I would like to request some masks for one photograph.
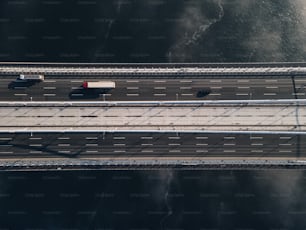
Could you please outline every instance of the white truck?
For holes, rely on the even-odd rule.
[[[102,81],[94,82],[84,81],[82,86],[84,87],[82,88],[89,89],[111,89],[115,88],[115,82],[111,81]]]
[[[18,79],[18,80],[29,81],[43,81],[44,79],[44,75],[37,75],[33,74],[33,75],[24,74],[20,74],[19,78]]]

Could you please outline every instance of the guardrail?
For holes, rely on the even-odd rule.
[[[146,159],[102,159],[98,160],[82,159],[68,159],[64,159],[34,160],[36,159],[28,160],[17,160],[13,161],[5,160],[0,161],[0,170],[53,170],[89,169],[98,169],[102,170],[117,169],[158,169],[162,168],[171,169],[196,169],[194,168],[203,169],[278,169],[282,168],[291,169],[306,169],[306,161],[291,159],[293,160],[267,160],[263,159],[253,160],[223,160],[187,159],[183,160],[177,159]]]
[[[73,133],[120,133],[124,134],[131,133],[140,133],[163,134],[219,134],[252,135],[306,135],[306,131],[233,131],[211,130],[174,130],[176,129],[168,130],[115,130],[117,129],[110,130],[104,129],[106,130],[93,130],[73,129],[73,128],[62,130],[64,129],[47,129],[43,130],[31,129],[26,128],[24,129],[0,129],[0,134],[10,133],[15,134],[23,134],[27,133],[31,134],[40,133],[68,133],[66,134]]]
[[[166,77],[171,76],[191,76],[189,77],[198,76],[287,76],[306,75],[306,67],[200,67],[179,67],[175,66],[171,67],[133,67],[126,66],[120,67],[100,67],[98,66],[94,67],[90,66],[86,67],[70,67],[72,66],[64,67],[52,67],[30,66],[23,66],[21,67],[0,65],[0,74],[34,74],[57,75],[91,75],[114,76],[162,76]]]
[[[206,106],[227,105],[306,105],[306,99],[270,99],[268,100],[207,100],[203,101],[199,100],[181,101],[0,101],[0,107],[6,107],[13,106],[17,107],[26,106],[38,107],[61,106],[121,106],[131,106],[135,105],[146,106],[161,106],[190,105],[201,106],[208,105]]]

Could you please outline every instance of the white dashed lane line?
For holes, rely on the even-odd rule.
[[[277,94],[275,93],[264,93],[264,96],[275,96]]]
[[[154,94],[154,96],[166,96],[166,94]]]
[[[180,87],[180,90],[191,90],[193,88],[191,87]]]
[[[43,87],[44,90],[56,90],[56,87]]]
[[[154,87],[155,90],[166,90],[166,87]]]
[[[135,96],[139,96],[139,94],[125,94],[128,96],[135,97]]]
[[[14,94],[14,96],[27,96],[29,94]]]
[[[127,90],[138,90],[140,88],[138,87],[127,87]]]

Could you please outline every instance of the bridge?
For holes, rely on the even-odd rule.
[[[0,168],[4,170],[94,168],[104,169],[115,168],[278,168],[306,168],[306,113],[305,80],[306,67],[305,63],[237,64],[150,64],[101,64],[0,63],[1,86],[0,93]],[[116,89],[89,97],[79,86],[84,78],[89,78],[95,81],[101,79],[111,79],[116,82]],[[45,74],[45,81],[35,85],[19,85],[9,88],[16,76],[23,73]],[[199,97],[196,94],[204,88],[209,90],[207,95]],[[75,93],[77,98],[67,96]]]

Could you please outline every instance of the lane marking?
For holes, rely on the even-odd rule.
[[[59,137],[56,139],[61,140],[69,140],[71,138],[69,137]]]
[[[194,81],[190,80],[180,80],[181,83],[192,83]]]
[[[224,87],[216,86],[214,86],[209,88],[213,89],[222,89]]]
[[[292,139],[292,137],[288,136],[290,137],[282,136],[281,135],[280,139]]]
[[[126,80],[127,83],[138,83],[140,81],[138,80]]]
[[[196,146],[208,146],[208,144],[206,143],[196,143]]]
[[[99,138],[97,137],[86,137],[86,140],[97,140]]]
[[[166,94],[154,94],[154,96],[166,96]]]
[[[262,153],[264,151],[262,150],[251,150],[251,152],[256,153]]]
[[[280,87],[276,86],[267,86],[264,88],[269,89],[278,89]]]
[[[180,139],[180,137],[178,136],[174,136],[172,137],[168,137],[168,139]]]
[[[123,153],[127,151],[124,150],[114,150],[114,153]]]
[[[6,140],[4,141],[8,140],[12,140],[13,139],[9,137],[7,138],[0,138],[0,140]]]
[[[293,151],[291,150],[279,150],[280,153],[291,153]]]
[[[90,146],[95,147],[99,145],[97,144],[86,144],[86,146]]]
[[[275,96],[277,94],[275,93],[264,93],[264,96]]]
[[[72,80],[69,82],[74,83],[83,83],[85,81],[81,80]]]
[[[28,139],[33,140],[41,140],[43,138],[39,137],[31,137]]]
[[[150,140],[154,138],[152,137],[147,137],[149,136],[145,137],[146,136],[140,138],[143,139],[150,139]]]
[[[248,96],[250,94],[246,93],[236,93],[236,96]]]
[[[166,90],[166,87],[154,87],[155,90]]]
[[[205,136],[205,137],[198,136],[194,138],[199,139],[205,139],[205,140],[209,138]]]
[[[233,143],[224,143],[224,146],[235,146],[237,144]]]
[[[191,87],[180,87],[181,90],[191,90],[193,88]]]
[[[208,151],[209,150],[205,150],[201,149],[202,150],[196,150],[197,153],[207,153]]]
[[[244,87],[240,86],[239,85],[238,89],[250,89],[250,87],[248,86],[242,86]]]
[[[253,143],[250,145],[255,146],[262,146],[264,144],[262,143]]]
[[[84,152],[89,153],[97,153],[99,151],[95,150],[87,150]]]
[[[43,87],[44,90],[55,90],[57,88],[55,87]]]
[[[42,147],[42,144],[31,144],[28,146],[35,147]]]
[[[141,150],[141,152],[147,153],[151,153],[155,151],[151,150]]]
[[[125,140],[126,138],[127,137],[123,137],[117,136],[118,137],[114,136],[113,139],[118,140]]]
[[[139,96],[139,94],[125,94],[128,96]]]
[[[210,80],[211,83],[221,83],[223,81],[221,80]]]
[[[250,81],[251,80],[237,80],[237,82],[242,83],[246,83]]]
[[[56,96],[56,94],[44,94],[44,96]]]
[[[126,86],[127,90],[138,90],[140,88],[138,87],[127,87]]]
[[[145,146],[153,146],[153,144],[149,143],[143,143],[140,145]]]
[[[178,143],[168,143],[169,146],[180,146],[182,144]]]
[[[66,143],[64,144],[58,144],[58,146],[65,147],[67,147],[71,145]]]
[[[29,94],[13,94],[16,96],[27,96]]]
[[[158,83],[165,83],[167,81],[163,80],[156,80],[153,82]]]
[[[44,80],[44,83],[55,83],[57,81],[53,80]]]
[[[278,80],[276,79],[266,79],[265,82],[278,82]]]
[[[250,136],[250,139],[263,139],[263,137]]]
[[[193,94],[181,94],[181,96],[193,96]]]
[[[70,153],[72,151],[68,150],[61,150],[63,151],[59,151],[59,153]]]
[[[121,143],[115,143],[112,145],[117,146],[125,146],[127,144]]]

